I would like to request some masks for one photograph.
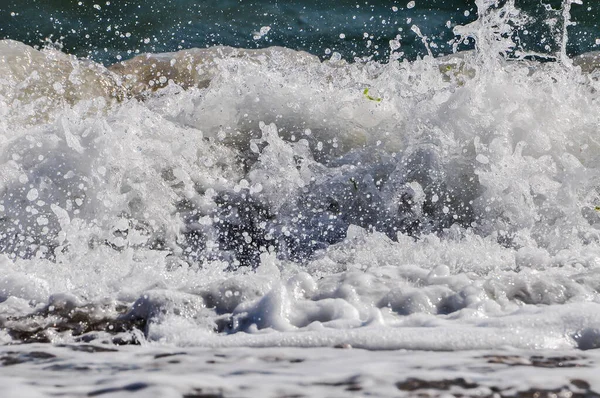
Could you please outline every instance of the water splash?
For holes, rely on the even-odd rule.
[[[571,61],[567,54],[568,34],[568,30],[569,26],[573,26],[576,24],[571,21],[571,8],[573,4],[583,5],[583,0],[563,0],[562,7],[563,27],[559,58],[562,63],[568,66],[572,65]]]

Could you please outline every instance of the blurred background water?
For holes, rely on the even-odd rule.
[[[357,57],[371,57],[377,60],[387,60],[390,52],[390,40],[398,40],[405,57],[410,59],[427,54],[422,41],[411,28],[415,24],[429,42],[435,55],[451,53],[453,47],[447,43],[454,38],[452,29],[455,25],[469,23],[478,17],[474,0],[419,0],[415,1],[381,0],[306,0],[291,2],[272,0],[3,0],[0,5],[0,38],[17,40],[35,46],[57,43],[66,52],[109,64],[145,52],[168,52],[186,48],[224,45],[247,48],[259,48],[277,45],[307,51],[326,59],[336,52],[349,61]],[[553,54],[557,49],[556,39],[562,29],[561,0],[545,1],[517,0],[515,4],[531,17],[527,25],[519,31],[519,41],[527,50]],[[576,24],[568,28],[570,36],[568,53],[572,55],[600,48],[599,10],[600,1],[587,1],[582,5],[573,4],[572,19]]]

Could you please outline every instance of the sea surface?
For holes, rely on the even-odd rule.
[[[600,4],[590,1],[436,1],[384,2],[166,1],[6,1],[0,4],[0,397],[185,397],[418,396],[600,397],[600,173]]]
[[[202,48],[220,45],[244,48],[262,48],[280,46],[310,52],[325,60],[335,51],[350,62],[357,57],[387,62],[391,50],[389,40],[398,40],[406,58],[428,55],[420,37],[411,29],[414,24],[428,40],[435,55],[453,53],[453,47],[447,43],[454,39],[453,26],[473,22],[478,16],[475,0],[369,1],[342,0],[334,1],[304,0],[292,2],[268,0],[112,0],[4,0],[0,5],[0,37],[40,47],[54,44],[64,52],[108,64],[143,53],[160,53],[192,48]],[[557,41],[563,20],[561,0],[536,1],[514,0],[514,4],[526,13],[528,21],[519,28],[518,47],[525,47],[529,51],[551,54],[559,49]],[[572,55],[598,49],[597,39],[600,35],[600,5],[595,1],[573,7],[570,18],[568,53]],[[512,2],[487,0],[486,4],[503,4]],[[474,48],[472,42],[464,44],[461,49]]]

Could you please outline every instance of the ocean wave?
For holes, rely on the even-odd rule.
[[[498,48],[505,41],[481,41],[477,50],[440,58],[427,57],[411,62],[346,62],[335,56],[324,62],[309,54],[283,48],[248,50],[220,47],[141,56],[107,67],[51,50],[37,50],[15,41],[0,41],[0,202],[1,300],[3,339],[24,341],[103,340],[134,343],[148,340],[201,345],[332,345],[344,342],[366,348],[457,349],[496,347],[502,344],[528,348],[592,347],[600,325],[597,319],[600,199],[597,53],[545,63],[502,56]]]

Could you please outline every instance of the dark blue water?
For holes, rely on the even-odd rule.
[[[356,57],[370,57],[385,61],[389,54],[389,40],[399,37],[405,57],[412,58],[427,53],[422,42],[410,28],[416,24],[432,44],[434,55],[451,53],[452,27],[475,20],[478,12],[473,0],[419,0],[409,9],[407,0],[369,1],[345,0],[330,1],[308,0],[293,2],[269,0],[77,0],[3,0],[0,5],[0,38],[14,39],[32,45],[46,45],[50,42],[59,43],[65,52],[107,63],[131,57],[137,53],[174,51],[185,48],[221,45],[249,48],[257,48],[277,45],[307,51],[325,58],[335,51],[350,60]],[[561,0],[548,1],[547,5],[529,0],[519,0],[516,4],[533,18],[526,29],[522,30],[519,40],[529,51],[556,52],[555,33],[544,21],[558,15],[545,8],[561,9]],[[597,49],[596,39],[600,39],[598,12],[600,5],[598,1],[588,1],[583,5],[573,5],[573,20],[578,23],[569,30],[571,36],[568,52],[574,54]],[[259,38],[256,34],[262,27],[270,28],[268,33]],[[560,30],[560,23],[555,29]]]

